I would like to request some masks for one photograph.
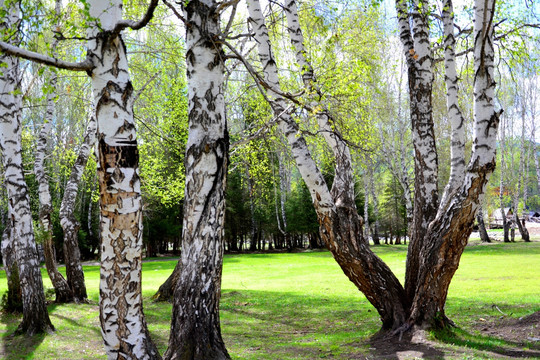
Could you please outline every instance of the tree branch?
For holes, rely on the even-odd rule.
[[[120,33],[123,30],[129,27],[133,30],[138,30],[146,26],[153,17],[155,10],[160,0],[151,0],[151,1],[145,14],[142,19],[138,21],[130,20],[122,20],[117,22],[112,32],[116,34]]]
[[[165,5],[171,9],[177,18],[181,20],[185,25],[186,23],[186,19],[178,12],[174,6],[167,1],[166,0],[162,0]]]
[[[84,61],[76,63],[67,62],[38,53],[34,52],[11,45],[0,40],[0,49],[4,52],[10,55],[32,61],[41,64],[51,66],[62,69],[77,71],[87,71],[92,70],[94,66],[91,60],[87,57]]]

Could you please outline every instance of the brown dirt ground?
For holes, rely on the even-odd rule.
[[[482,335],[497,338],[505,341],[509,346],[496,346],[489,349],[477,349],[460,346],[456,347],[441,342],[428,340],[424,331],[417,330],[403,336],[403,338],[390,338],[380,335],[374,336],[370,342],[371,355],[358,357],[351,356],[350,359],[397,360],[420,359],[514,359],[522,358],[533,359],[540,359],[540,311],[528,316],[517,319],[502,317],[478,323],[473,330],[479,331]]]

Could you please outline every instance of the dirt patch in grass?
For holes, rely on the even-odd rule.
[[[484,335],[495,337],[519,344],[519,345],[540,351],[540,312],[535,312],[533,314],[519,318],[511,318],[503,317],[496,319],[486,320],[475,325],[475,329],[479,331]],[[540,352],[536,355],[540,357]]]
[[[372,337],[369,342],[370,346],[370,356],[366,357],[351,357],[351,359],[380,359],[389,360],[394,359],[398,360],[413,359],[445,359],[449,355],[448,350],[442,349],[437,343],[428,340],[424,331],[409,331],[400,337],[396,336],[390,337],[385,333],[380,333]]]

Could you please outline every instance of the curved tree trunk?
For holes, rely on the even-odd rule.
[[[228,162],[229,140],[226,123],[223,93],[224,71],[224,54],[220,44],[215,41],[220,35],[218,2],[192,0],[183,3],[182,8],[186,21],[187,68],[189,109],[189,133],[186,148],[185,165],[186,171],[181,270],[174,293],[173,313],[169,343],[164,358],[192,360],[199,359],[230,359],[221,335],[219,311],[219,301],[221,294],[221,279],[223,256],[225,205],[225,191]]]
[[[172,273],[160,287],[156,293],[153,297],[154,300],[160,302],[166,302],[164,301],[172,302],[174,293],[181,271],[182,265],[181,261],[178,261]]]
[[[83,141],[79,150],[77,158],[71,169],[70,177],[65,187],[64,193],[59,213],[60,223],[64,232],[64,255],[66,268],[66,272],[68,283],[73,292],[75,301],[80,302],[86,302],[87,296],[84,274],[81,262],[80,250],[78,244],[78,232],[80,225],[74,214],[78,188],[80,182],[92,148],[95,142],[96,136],[96,123],[95,116],[92,114],[89,120]]]
[[[317,121],[326,141],[332,149],[335,157],[335,176],[331,192],[311,156],[306,143],[299,131],[298,126],[286,109],[286,101],[279,95],[280,89],[277,67],[272,53],[270,40],[258,0],[248,0],[247,5],[254,35],[259,47],[259,56],[264,72],[265,87],[269,88],[268,96],[275,115],[279,120],[279,128],[288,141],[300,173],[310,191],[320,226],[321,237],[346,275],[366,296],[380,314],[384,328],[395,328],[406,320],[408,314],[403,304],[405,299],[403,288],[386,264],[371,251],[366,241],[362,236],[362,221],[358,214],[354,201],[354,194],[350,153],[347,145],[333,129],[331,123],[331,116],[326,108],[317,115]],[[306,87],[311,90],[315,90],[315,80],[312,68],[305,57],[303,47],[303,36],[298,23],[298,16],[295,1],[287,1],[285,8],[292,42],[296,49],[297,60],[303,71],[302,75]],[[380,291],[381,287],[387,290],[383,296]]]
[[[23,174],[22,161],[21,132],[21,96],[15,93],[19,86],[19,60],[11,56],[0,54],[0,61],[7,65],[3,70],[0,79],[0,147],[5,174],[5,184],[9,201],[10,214],[9,223],[21,286],[21,292],[23,307],[23,319],[16,332],[31,335],[38,333],[54,331],[54,328],[49,318],[46,305],[42,278],[39,266],[39,259],[34,237],[28,190]],[[13,28],[19,21],[19,9],[12,2],[1,25],[3,30]],[[5,5],[4,1],[0,0],[0,8]]]
[[[90,3],[90,15],[98,19],[100,25],[96,24],[89,29],[88,55],[93,61],[94,67],[91,72],[92,84],[98,135],[98,171],[100,198],[101,261],[100,300],[100,318],[103,338],[109,359],[161,359],[159,353],[150,338],[143,310],[141,287],[142,244],[142,220],[140,182],[138,171],[138,163],[139,159],[133,111],[134,94],[129,75],[126,51],[121,34],[111,31],[122,18],[122,0],[105,1],[93,0]]]
[[[40,209],[39,212],[39,221],[42,228],[45,233],[45,238],[43,243],[46,269],[55,291],[57,303],[62,303],[74,301],[73,293],[64,276],[58,271],[54,246],[53,241],[51,215],[53,211],[48,178],[45,169],[45,160],[47,153],[47,144],[52,128],[55,108],[57,76],[55,71],[50,71],[49,83],[53,90],[47,94],[47,107],[43,125],[38,138],[34,166],[34,171],[38,185]],[[61,9],[61,1],[56,1],[56,15],[59,16]],[[51,49],[54,55],[58,40],[54,40]]]
[[[73,293],[63,275],[58,271],[53,241],[51,220],[52,206],[48,180],[45,172],[44,161],[46,155],[47,139],[51,130],[54,107],[53,98],[48,99],[47,112],[45,122],[39,135],[36,151],[34,170],[39,186],[39,193],[40,207],[39,218],[40,224],[45,234],[45,238],[43,242],[46,269],[55,290],[56,298],[57,303],[73,302]],[[56,79],[51,78],[51,83],[54,84]]]

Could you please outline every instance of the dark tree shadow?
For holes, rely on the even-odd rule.
[[[38,334],[33,336],[19,335],[13,335],[22,319],[22,314],[13,314],[5,312],[0,312],[0,321],[5,324],[6,324],[7,332],[1,335],[1,347],[0,358],[7,360],[18,360],[31,358],[31,356],[36,349],[43,341],[47,334]]]
[[[371,354],[370,358],[378,359],[393,360],[418,358],[419,359],[444,359],[445,352],[441,349],[437,348],[434,344],[429,342],[422,336],[415,335],[410,331],[402,335],[402,337],[396,336],[389,337],[386,333],[381,332],[373,336],[369,341]]]

